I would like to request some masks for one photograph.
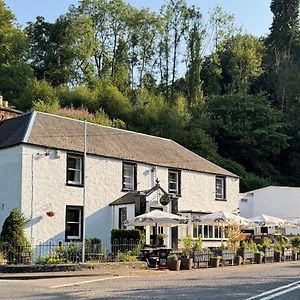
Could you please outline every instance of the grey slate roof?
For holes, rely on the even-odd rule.
[[[154,165],[222,175],[237,177],[236,175],[212,163],[171,140],[134,132],[88,123],[87,130],[87,153],[107,157],[144,163]],[[32,112],[0,123],[0,149],[23,143],[70,151],[83,152],[84,146],[84,122],[77,120],[39,112]]]

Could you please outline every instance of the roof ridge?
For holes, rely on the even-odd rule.
[[[92,126],[101,127],[118,131],[128,132],[132,134],[147,136],[148,137],[160,139],[160,140],[173,141],[172,139],[166,138],[148,134],[135,131],[131,130],[113,127],[108,126],[100,124],[89,122],[87,120],[87,124]],[[38,111],[32,111],[39,114],[49,115],[47,116],[62,118],[64,119],[68,119],[76,122],[84,123],[84,120],[75,119],[70,117],[63,116],[49,113]]]

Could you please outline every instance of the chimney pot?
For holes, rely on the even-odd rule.
[[[0,107],[3,106],[3,97],[4,96],[0,95]]]
[[[8,108],[8,101],[3,101],[3,106],[6,108]]]

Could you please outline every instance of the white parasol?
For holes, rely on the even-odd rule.
[[[182,224],[188,224],[188,218],[184,217],[159,210],[153,210],[153,211],[137,216],[134,219],[130,220],[126,220],[124,224],[126,226],[158,226],[171,227],[176,226]]]
[[[249,225],[254,222],[249,219],[247,219],[229,212],[219,211],[218,212],[214,212],[206,215],[200,216],[199,223],[207,225],[223,225],[227,226],[232,225]]]
[[[260,226],[271,227],[276,226],[284,228],[285,227],[294,227],[295,225],[295,223],[291,221],[284,219],[267,215],[263,214],[260,214],[250,219],[254,222],[254,223]]]

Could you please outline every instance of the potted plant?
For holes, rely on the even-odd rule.
[[[173,270],[178,271],[180,270],[181,261],[182,260],[178,258],[177,255],[173,254],[173,255],[168,256],[167,261],[167,266],[169,270]]]
[[[163,246],[164,244],[164,239],[168,236],[166,234],[162,233],[161,233],[157,235],[158,246]]]
[[[275,243],[274,246],[274,261],[279,262],[281,261],[282,249],[281,245],[279,243]]]
[[[254,259],[254,253],[253,244],[255,243],[249,243],[245,241],[242,241],[242,245],[240,249],[238,251],[238,255],[242,257],[244,265],[245,264],[248,262],[249,262],[253,263]],[[255,245],[256,247],[256,244]]]
[[[262,251],[257,251],[259,252],[255,252],[254,255],[254,260],[256,264],[261,264],[263,262],[264,252]]]
[[[292,237],[291,241],[290,241],[293,247],[293,260],[297,260],[299,259],[299,255],[300,241],[300,237],[298,236],[293,238]]]
[[[183,245],[183,251],[181,259],[181,269],[188,270],[192,269],[193,263],[193,257],[192,255],[194,247],[194,241],[192,237],[192,236],[189,235],[182,239]]]
[[[210,260],[211,264],[211,267],[219,267],[221,262],[221,258],[223,257],[220,256],[212,256]]]

